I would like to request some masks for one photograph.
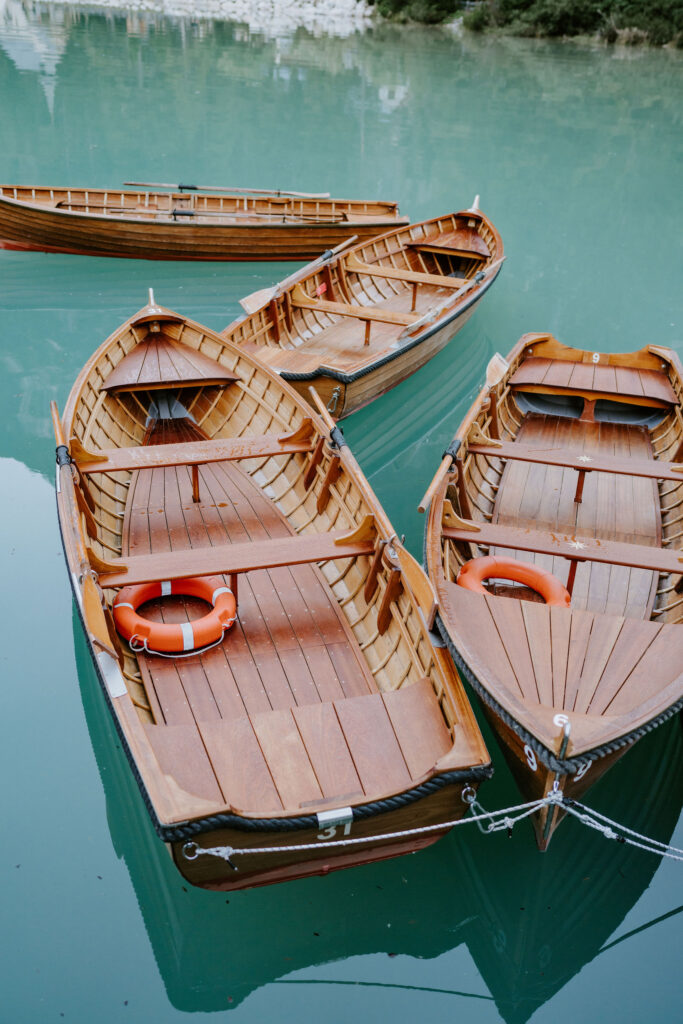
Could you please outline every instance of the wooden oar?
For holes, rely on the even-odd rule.
[[[334,430],[337,426],[336,422],[330,413],[314,386],[310,385],[308,389],[311,396],[320,414],[330,431]]]
[[[52,399],[50,402],[50,408],[53,427],[57,446],[63,446],[67,448],[63,430],[61,419],[59,415],[57,403]]]
[[[418,507],[419,513],[424,513],[429,505],[435,493],[439,487],[444,477],[450,470],[453,465],[454,460],[452,454],[445,454],[443,459]]]
[[[456,291],[428,310],[422,317],[406,328],[399,336],[398,341],[404,340],[418,329],[426,325],[437,318],[445,309],[454,304],[464,295],[477,285],[507,258],[503,255],[477,273]]]
[[[327,250],[318,258],[273,286],[251,293],[240,300],[240,304],[247,314],[253,313],[270,300],[291,287],[297,282],[313,273],[318,267],[358,241],[358,235],[353,235],[339,244],[331,250]]]
[[[136,182],[126,181],[125,186],[155,189],[159,188],[164,189],[183,191],[190,191],[236,193],[270,196],[283,196],[314,199],[330,199],[330,193],[310,193],[281,190],[258,189],[242,188],[235,186],[202,186],[183,184]]]

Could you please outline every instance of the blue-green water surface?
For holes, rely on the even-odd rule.
[[[0,252],[1,524],[0,763],[2,767],[0,1022],[171,1022],[199,1012],[232,1022],[393,1021],[539,1022],[680,1020],[683,865],[616,844],[568,820],[545,855],[537,854],[530,825],[487,837],[468,825],[421,854],[328,876],[234,894],[212,894],[187,887],[155,837],[106,712],[72,606],[55,517],[49,399],[63,405],[75,376],[96,345],[144,302],[150,285],[161,303],[220,329],[239,313],[238,298],[288,273],[287,265],[154,263]],[[568,344],[619,352],[658,342],[683,353],[681,171],[683,152],[683,57],[680,53],[460,37],[441,30],[383,27],[347,39],[315,38],[303,31],[275,41],[232,24],[88,12],[9,0],[0,9],[0,182],[111,187],[130,179],[267,186],[397,199],[414,220],[468,206],[476,193],[504,236],[508,259],[498,282],[457,340],[410,380],[345,422],[345,434],[399,532],[419,555],[423,522],[414,510],[494,351],[507,352],[524,330],[550,330]],[[663,840],[683,847],[683,746],[678,718],[640,742],[589,795],[595,808]],[[487,808],[519,799],[493,736],[486,732],[497,774],[480,792]]]

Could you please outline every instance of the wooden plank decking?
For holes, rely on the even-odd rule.
[[[466,640],[469,664],[494,697],[510,708],[510,695],[521,719],[554,748],[559,732],[552,715],[559,710],[571,712],[573,749],[588,747],[626,730],[616,719],[632,716],[629,729],[648,720],[671,703],[670,689],[680,679],[683,662],[683,632],[676,626],[579,610],[559,608],[491,595],[478,595],[450,583],[446,585],[445,613]]]
[[[506,464],[494,507],[493,523],[526,531],[551,531],[558,540],[558,555],[562,548],[559,538],[565,536],[564,554],[595,555],[595,559],[578,566],[572,597],[572,607],[639,618],[649,618],[655,595],[658,571],[670,571],[677,559],[675,552],[656,553],[614,550],[603,542],[658,548],[661,542],[661,524],[656,480],[642,476],[597,472],[587,473],[581,503],[575,503],[576,481],[575,468],[552,464],[552,454],[549,462],[510,461]],[[554,451],[558,449],[600,459],[633,460],[638,464],[655,462],[646,429],[626,424],[580,422],[573,419],[532,414],[526,417],[515,439],[526,448]],[[531,555],[533,544],[520,543],[519,556],[522,560],[533,561],[557,575],[566,584],[570,563],[541,548]],[[591,551],[569,547],[572,539],[578,537]],[[590,545],[590,537],[601,543]],[[499,554],[511,554],[501,548]]]
[[[345,618],[319,569],[311,563],[250,571],[240,577],[238,620],[220,645],[202,655],[182,660],[139,655],[139,664],[156,721],[145,728],[163,769],[185,789],[249,815],[304,813],[336,801],[371,799],[408,787],[427,772],[453,744],[429,681],[423,680],[393,694],[379,695],[374,679]],[[217,462],[199,467],[200,503],[193,502],[190,469],[181,465],[138,470],[131,485],[124,526],[123,558],[163,560],[164,552],[176,557],[194,548],[225,549],[301,543],[285,519],[244,472],[232,462]],[[190,598],[176,598],[148,604],[146,616],[181,622],[202,613],[204,605]],[[174,427],[167,424],[158,429],[167,440],[173,436]],[[411,732],[404,728],[407,714],[418,724]]]

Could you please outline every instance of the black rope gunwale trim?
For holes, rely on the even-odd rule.
[[[159,819],[126,739],[88,633],[75,587],[75,581],[69,565],[60,521],[60,535],[75,604],[94,668],[123,749],[156,833],[165,842],[181,842],[211,831],[228,828],[246,832],[273,832],[284,833],[319,827],[317,814],[294,817],[251,819],[227,812],[173,825],[164,825]],[[488,764],[442,773],[409,790],[391,797],[352,807],[353,821],[362,820],[405,807],[450,785],[482,782],[493,775],[493,765]]]
[[[436,623],[440,633],[459,671],[475,691],[481,700],[486,704],[533,750],[545,767],[561,775],[574,774],[591,763],[634,744],[639,739],[653,730],[683,709],[683,696],[657,716],[623,736],[585,752],[575,758],[561,759],[521,725],[485,688],[456,647],[439,613],[437,613]]]
[[[228,813],[223,813],[173,826],[164,826],[153,817],[153,822],[159,836],[167,842],[181,842],[203,833],[228,828],[244,832],[266,832],[285,833],[321,827],[316,814],[303,816],[280,818],[249,819]],[[392,797],[352,807],[353,821],[363,820],[405,807],[435,793],[446,786],[463,783],[480,782],[492,776],[493,770],[490,764],[442,774],[433,778],[410,790]]]
[[[439,321],[416,338],[378,360],[370,365],[350,374],[335,370],[329,367],[322,366],[312,371],[300,372],[285,370],[279,371],[279,375],[284,379],[290,381],[302,381],[313,380],[320,376],[326,377],[349,385],[392,361],[423,342],[442,329],[479,301],[495,281],[502,268],[502,264],[495,273],[483,283],[479,289],[475,289],[471,298],[455,310],[451,316]]]

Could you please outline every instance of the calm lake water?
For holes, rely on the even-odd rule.
[[[187,888],[155,837],[106,713],[72,606],[56,523],[49,399],[63,404],[79,369],[97,344],[145,301],[149,285],[163,304],[220,329],[239,313],[238,298],[287,274],[287,265],[166,264],[0,252],[0,392],[5,413],[0,448],[3,490],[0,613],[3,626],[0,749],[3,767],[1,1022],[170,1022],[203,1012],[231,1022],[408,1021],[536,1022],[680,1020],[683,865],[609,842],[572,821],[563,824],[546,855],[537,854],[530,825],[521,822],[511,835],[484,836],[468,825],[421,854],[330,876],[226,896]],[[268,186],[397,199],[416,220],[469,205],[476,193],[504,236],[508,259],[498,282],[455,343],[405,384],[345,422],[345,433],[396,527],[420,553],[422,522],[415,508],[494,351],[507,352],[524,330],[549,330],[571,345],[617,351],[659,342],[683,352],[681,170],[683,163],[683,54],[458,37],[443,30],[382,28],[343,40],[298,33],[278,42],[250,33],[244,26],[96,13],[0,0],[0,181],[32,184],[116,186],[128,179]],[[683,742],[678,718],[642,741],[590,794],[589,804],[654,836],[683,847]],[[480,791],[485,807],[502,807],[519,799],[495,741],[487,732],[497,776]]]

